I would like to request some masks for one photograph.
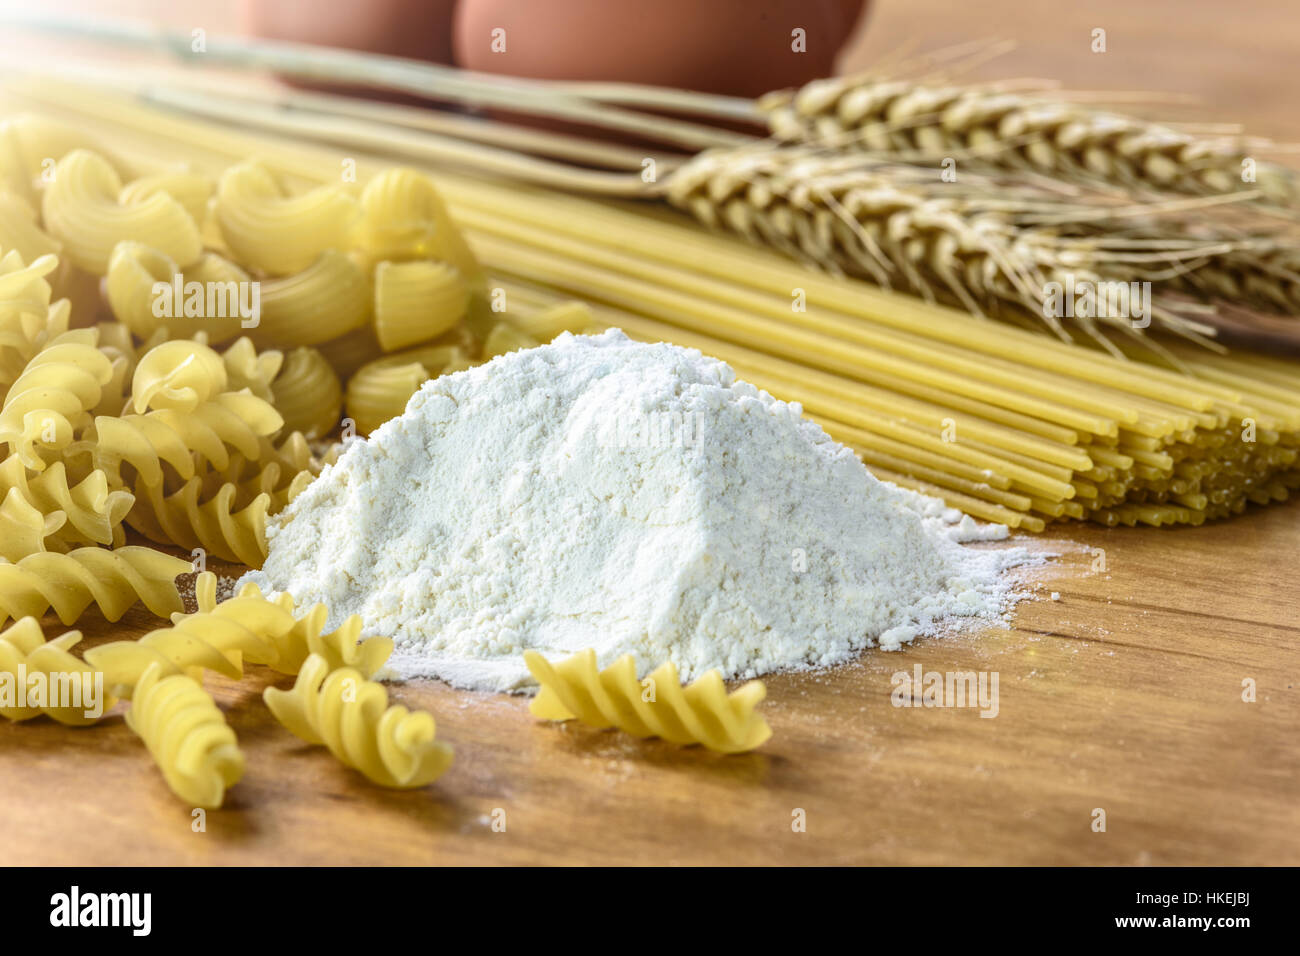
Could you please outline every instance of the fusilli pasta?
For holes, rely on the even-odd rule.
[[[193,410],[227,388],[228,380],[227,368],[220,355],[205,345],[191,340],[173,340],[154,347],[142,356],[135,368],[132,381],[132,404],[137,413],[153,410],[169,409],[186,412]]]
[[[153,613],[164,616],[182,608],[174,578],[191,569],[188,562],[148,547],[126,546],[111,551],[94,547],[80,548],[64,554],[36,553],[15,562],[0,562],[0,623],[8,619],[43,615],[51,607],[65,625],[73,623],[92,602],[99,607],[108,621],[116,621],[139,600]]]
[[[17,455],[12,455],[0,462],[0,495],[16,493],[44,514],[59,512],[66,516],[66,524],[55,533],[62,545],[85,543],[105,545],[120,545],[124,539],[120,525],[133,504],[133,496],[125,490],[109,490],[107,476],[101,471],[93,471],[77,484],[70,483],[64,463],[55,462],[42,472],[31,472]]]
[[[735,753],[757,748],[772,735],[765,719],[755,709],[765,696],[765,685],[756,679],[728,694],[718,671],[710,671],[683,689],[675,666],[667,661],[643,681],[638,681],[634,656],[625,654],[604,670],[598,671],[595,650],[588,649],[554,664],[535,651],[525,652],[525,662],[541,688],[529,708],[535,716],[548,720],[577,719],[596,728],[614,727],[638,737],[656,736],[678,744],[699,744],[722,753]]]
[[[113,315],[139,337],[147,339],[163,328],[169,338],[192,338],[204,333],[209,343],[218,344],[241,335],[243,320],[236,305],[241,302],[242,291],[253,280],[239,266],[214,253],[205,252],[183,270],[167,253],[138,242],[122,241],[113,248],[107,267],[106,296]],[[176,295],[177,276],[180,282],[181,296]],[[171,290],[165,293],[158,284]]]
[[[60,723],[70,726],[88,726],[97,722],[98,716],[88,716],[88,710],[97,710],[100,715],[114,705],[115,699],[102,694],[103,686],[93,691],[87,682],[95,680],[95,669],[74,656],[70,651],[82,638],[78,631],[70,631],[59,637],[47,641],[36,617],[24,617],[0,634],[0,678],[7,676],[14,682],[38,674],[43,675],[41,699],[33,699],[29,689],[26,705],[7,706],[0,702],[0,715],[12,721],[28,720],[43,713]],[[26,677],[20,679],[20,667]]]
[[[327,746],[340,762],[362,773],[373,782],[385,787],[408,788],[422,787],[441,776],[453,761],[452,747],[435,739],[436,725],[431,714],[421,711],[411,712],[401,705],[388,705],[388,694],[382,685],[366,680],[359,671],[348,667],[331,670],[325,658],[312,653],[303,664],[293,689],[286,691],[268,686],[263,697],[277,720],[300,739]]]
[[[150,485],[137,479],[134,489],[135,503],[126,519],[129,525],[151,540],[188,549],[200,548],[220,559],[237,562],[256,568],[261,566],[266,557],[266,520],[271,501],[270,494],[260,494],[242,508],[235,507],[239,491],[234,484],[224,484],[213,496],[201,497],[203,479],[197,476],[187,481],[178,491],[167,495],[161,485]]]
[[[156,663],[144,673],[136,685],[131,707],[126,714],[126,723],[145,743],[170,788],[186,802],[198,807],[212,809],[221,806],[226,790],[242,778],[245,761],[234,734],[212,697],[192,678],[177,674],[163,677]]]

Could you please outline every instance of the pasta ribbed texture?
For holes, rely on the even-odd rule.
[[[384,351],[393,351],[434,338],[451,329],[465,316],[469,303],[469,290],[458,269],[448,263],[429,261],[418,261],[402,263],[384,261],[376,265],[374,327],[379,342]]]
[[[263,282],[261,289],[261,322],[247,333],[257,345],[286,346],[312,345],[338,338],[364,325],[369,321],[372,303],[370,283],[361,269],[348,255],[333,249],[323,252],[312,265],[295,275]]]
[[[116,621],[138,600],[156,615],[165,616],[182,608],[175,582],[177,576],[190,570],[190,563],[147,547],[125,546],[111,551],[92,547],[76,549],[65,554],[34,553],[14,563],[0,562],[0,623],[10,618],[37,617],[52,609],[64,624],[71,624],[92,604],[96,604],[108,621]]]
[[[205,253],[183,270],[165,253],[136,242],[123,241],[115,246],[109,260],[106,283],[107,300],[115,318],[138,336],[147,340],[161,329],[170,337],[189,338],[201,334],[214,344],[234,338],[244,332],[238,306],[241,301],[241,289],[251,282],[250,276],[236,265],[213,253]],[[174,292],[178,276],[182,295]]]
[[[136,686],[131,706],[126,715],[126,723],[145,743],[172,791],[184,801],[196,807],[214,809],[221,806],[226,791],[243,776],[245,761],[234,734],[212,697],[192,678],[182,675],[161,676],[160,668],[155,664],[143,674]]]
[[[113,247],[122,240],[137,241],[162,252],[183,267],[199,257],[202,247],[197,225],[184,206],[162,191],[126,205],[118,199],[123,185],[112,167],[103,157],[87,150],[74,150],[59,161],[41,202],[46,230],[63,244],[65,255],[77,266],[99,276],[106,275]]]
[[[541,688],[529,707],[534,716],[548,720],[577,720],[597,728],[615,727],[638,737],[659,737],[677,744],[699,744],[722,753],[737,753],[760,747],[772,734],[767,722],[755,709],[765,696],[765,685],[754,679],[729,694],[718,671],[713,669],[683,689],[675,666],[667,661],[643,680],[638,680],[634,656],[625,654],[603,670],[598,670],[595,650],[588,649],[555,664],[533,650],[525,653],[525,662]]]
[[[378,683],[367,681],[358,670],[347,667],[331,670],[325,658],[312,653],[303,664],[292,691],[268,687],[263,696],[276,719],[297,737],[311,743],[325,745],[342,764],[357,770],[379,786],[407,789],[421,787],[439,778],[452,763],[452,747],[435,739],[436,725],[431,713],[410,710],[400,705],[389,706],[387,691]]]
[[[399,167],[383,171],[369,181],[361,196],[362,217],[358,233],[359,244],[374,261],[442,260],[449,263],[458,270],[471,289],[481,289],[483,282],[481,267],[450,215],[433,182],[425,175],[412,169]]]
[[[85,713],[92,708],[86,692],[95,693],[86,682],[87,675],[94,675],[94,669],[76,657],[70,650],[82,639],[79,631],[73,631],[47,641],[36,618],[24,617],[0,634],[0,672],[9,676],[15,688],[18,682],[37,674],[45,676],[45,700],[39,704],[31,703],[21,706],[0,705],[0,715],[11,721],[22,721],[44,714],[61,723],[70,726],[90,726],[99,719]],[[105,695],[97,703],[101,715],[114,705],[115,698]],[[56,704],[52,696],[56,689],[71,694],[71,703]],[[20,667],[24,673],[20,678]]]
[[[303,433],[307,438],[317,438],[329,434],[339,422],[343,401],[342,386],[333,368],[319,351],[313,348],[301,347],[287,353],[283,367],[273,383],[273,404],[284,420],[286,429]]]
[[[346,413],[355,425],[358,434],[368,434],[392,417],[401,414],[410,398],[424,382],[436,376],[448,365],[461,359],[462,352],[455,346],[437,346],[396,353],[364,365],[349,380],[346,393]]]

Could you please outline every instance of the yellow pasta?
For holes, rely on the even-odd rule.
[[[484,285],[482,269],[452,218],[432,181],[425,175],[409,168],[392,168],[377,175],[366,185],[361,198],[362,218],[357,233],[359,244],[374,263],[383,260],[403,261],[429,259],[444,261],[455,266],[472,290],[481,290]]]
[[[208,203],[215,189],[213,181],[203,174],[181,169],[139,177],[124,186],[119,197],[123,205],[130,205],[143,202],[158,194],[168,195],[181,204],[196,224],[202,224],[207,216]]]
[[[232,447],[247,458],[256,458],[262,449],[259,439],[277,433],[284,422],[270,404],[247,392],[224,392],[186,413],[168,409],[118,417],[98,416],[89,434],[69,450],[89,450],[95,468],[103,470],[114,484],[123,484],[120,465],[125,462],[133,467],[146,484],[159,485],[163,479],[162,463],[169,464],[181,480],[188,480],[196,474],[196,459],[217,469],[229,467]]]
[[[212,809],[220,807],[226,791],[242,777],[245,761],[234,734],[211,696],[192,678],[182,675],[161,676],[160,669],[155,665],[145,672],[136,685],[131,707],[126,714],[126,723],[145,743],[168,785],[182,800],[197,807]]]
[[[246,388],[256,396],[268,402],[273,402],[272,383],[281,370],[284,360],[283,352],[271,349],[258,351],[251,339],[244,336],[238,339],[220,354],[226,369],[230,389],[236,391]]]
[[[710,671],[683,689],[675,666],[667,661],[643,681],[638,680],[634,656],[627,654],[599,672],[595,650],[588,649],[555,664],[533,650],[525,653],[525,662],[541,688],[529,708],[535,716],[548,720],[576,719],[598,728],[614,727],[638,737],[659,737],[678,744],[701,744],[717,752],[736,753],[757,748],[772,735],[766,720],[755,709],[765,696],[764,683],[753,679],[729,694],[717,670]]]
[[[174,340],[156,346],[142,356],[135,368],[131,388],[133,407],[138,414],[150,410],[171,409],[185,412],[193,410],[228,387],[227,368],[220,355],[201,343],[189,340]]]
[[[410,398],[424,382],[440,374],[447,365],[465,358],[456,346],[436,346],[393,354],[362,366],[349,380],[346,392],[346,411],[358,434],[368,434],[386,421],[403,412]]]
[[[36,617],[24,617],[0,634],[0,685],[10,682],[9,691],[14,693],[18,681],[26,681],[29,687],[26,704],[3,704],[4,693],[0,693],[0,715],[11,721],[28,720],[43,713],[60,723],[70,726],[88,726],[97,722],[98,716],[88,715],[88,711],[97,711],[100,716],[114,705],[115,699],[104,694],[102,678],[97,677],[95,669],[72,655],[71,650],[81,639],[81,634],[75,630],[47,641]],[[40,698],[34,697],[31,675],[42,675]]]
[[[15,561],[46,550],[45,539],[61,528],[65,518],[60,512],[44,513],[25,500],[16,489],[10,489],[0,503],[0,560]]]
[[[261,288],[261,318],[258,327],[247,330],[250,337],[260,346],[290,346],[315,345],[344,335],[368,323],[372,308],[370,283],[360,267],[346,254],[331,249],[322,253],[318,259],[302,272],[282,278],[263,281]]]
[[[430,261],[396,262],[382,261],[375,268],[374,328],[381,347],[386,351],[394,351],[434,338],[451,329],[464,317],[469,305],[470,292],[458,269],[450,264]]]
[[[326,745],[341,763],[359,771],[379,786],[408,789],[425,786],[441,776],[453,761],[451,746],[435,739],[436,725],[431,713],[410,710],[400,705],[389,706],[387,693],[382,685],[366,680],[358,670],[347,667],[331,670],[325,658],[312,653],[303,664],[292,690],[286,691],[268,686],[263,697],[276,719],[292,733],[307,742]]]
[[[359,212],[356,199],[341,186],[322,186],[302,195],[290,196],[272,173],[261,163],[250,161],[229,168],[220,178],[215,205],[215,218],[226,244],[236,259],[249,268],[273,275],[287,275],[308,269],[326,250],[345,249]]]
[[[219,344],[245,332],[240,308],[250,299],[252,280],[241,268],[214,253],[203,253],[184,270],[166,253],[139,242],[123,241],[114,247],[107,266],[106,298],[114,316],[140,338],[147,339],[163,329],[169,338],[191,338],[204,333],[209,343]]]
[[[481,360],[487,360],[509,352],[536,347],[539,343],[536,339],[520,329],[510,322],[501,322],[490,331],[484,342],[481,356]]]
[[[381,347],[371,325],[367,324],[344,335],[326,342],[319,343],[314,346],[330,364],[342,380],[346,381],[360,368],[369,362],[382,357],[385,353]]]
[[[309,655],[316,654],[323,658],[331,670],[350,666],[360,671],[364,677],[371,678],[386,663],[393,649],[393,641],[386,637],[361,638],[362,619],[357,615],[350,616],[335,631],[325,632],[329,611],[320,603],[300,615],[291,596],[281,592],[272,600],[264,597],[257,585],[247,584],[235,599],[242,602],[260,600],[273,604],[294,619],[294,625],[287,630],[276,629],[273,639],[275,650],[273,657],[249,657],[252,662],[264,664],[282,673],[297,674]],[[212,613],[219,607],[216,598],[216,577],[208,571],[196,576],[195,593],[199,613]],[[181,620],[183,615],[173,615],[174,620]]]
[[[52,256],[42,256],[28,265],[17,251],[0,251],[0,400],[38,350],[50,340],[68,330],[68,306],[66,302],[51,304],[51,287],[46,278],[58,268],[58,261]]]
[[[237,487],[236,506],[241,507],[259,494],[265,493],[271,496],[269,513],[274,514],[280,510],[319,473],[322,464],[313,456],[305,437],[300,432],[292,432],[275,443],[265,437],[259,440],[258,454],[254,459],[237,452],[232,454],[226,467],[205,472],[202,476],[204,496],[213,494],[224,484],[233,484]]]
[[[214,495],[202,496],[203,479],[197,476],[187,480],[180,489],[168,495],[161,485],[150,485],[138,478],[134,487],[135,502],[126,519],[129,525],[152,541],[173,545],[189,550],[201,548],[211,555],[224,560],[237,562],[253,567],[261,567],[267,555],[266,522],[272,498],[263,492],[242,508],[235,507],[239,489],[234,484],[224,484]]]
[[[41,472],[30,471],[18,455],[11,455],[0,462],[0,497],[14,492],[43,514],[62,513],[67,522],[54,534],[62,545],[83,544],[120,545],[124,541],[121,525],[134,500],[129,491],[109,489],[107,477],[102,471],[93,471],[75,485],[70,483],[63,462],[56,462]]]
[[[19,194],[0,187],[0,251],[16,250],[26,261],[31,262],[44,255],[58,255],[62,248],[61,243],[40,228],[36,210]]]
[[[590,306],[583,302],[575,300],[567,300],[519,315],[512,312],[510,321],[518,329],[540,343],[547,343],[563,332],[582,334],[593,328],[596,323]]]
[[[47,232],[63,243],[65,255],[77,266],[100,277],[107,274],[113,248],[122,240],[137,241],[160,251],[183,267],[199,257],[202,247],[197,225],[182,205],[166,193],[156,193],[146,199],[126,205],[120,203],[121,182],[111,165],[99,154],[79,148],[67,154],[58,163],[42,200],[42,214]]]
[[[37,447],[58,450],[72,443],[74,430],[88,423],[91,411],[100,401],[104,387],[112,380],[113,368],[109,358],[97,348],[98,334],[95,329],[78,329],[62,333],[36,354],[7,392],[0,413],[0,442],[7,442],[29,468],[39,471],[47,466]]]
[[[154,614],[165,615],[181,609],[181,600],[175,584],[175,577],[191,569],[188,562],[148,547],[126,546],[112,550],[91,547],[76,549],[65,554],[49,553],[33,554],[16,562],[0,562],[0,623],[8,619],[42,615],[51,608],[65,625],[72,623],[94,602],[108,621],[116,621],[139,600]]]
[[[339,421],[343,401],[342,388],[338,376],[330,364],[318,350],[310,347],[300,347],[288,353],[282,369],[273,384],[273,404],[284,419],[286,429],[300,432],[308,438],[322,437],[332,431]]]

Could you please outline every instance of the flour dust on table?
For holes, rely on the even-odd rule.
[[[532,683],[521,657],[530,648],[557,659],[592,646],[602,666],[630,651],[642,673],[670,659],[688,681],[715,667],[727,678],[842,662],[865,647],[896,647],[957,618],[998,619],[1011,596],[1005,569],[1034,560],[1022,549],[968,548],[966,541],[1006,537],[1005,526],[979,525],[935,500],[876,480],[853,454],[790,405],[736,378],[729,365],[684,348],[636,343],[615,329],[593,337],[560,336],[550,345],[504,355],[483,366],[431,381],[412,398],[404,414],[356,441],[270,524],[266,565],[243,578],[268,591],[288,591],[300,604],[327,603],[332,627],[356,612],[367,633],[392,637],[395,677],[433,676],[463,688],[512,691]]]

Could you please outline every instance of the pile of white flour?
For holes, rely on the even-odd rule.
[[[1003,526],[978,526],[936,501],[879,481],[846,449],[801,416],[801,410],[738,380],[727,364],[675,346],[639,344],[612,330],[596,337],[562,336],[550,345],[500,357],[486,365],[427,383],[412,399],[405,413],[352,446],[268,526],[269,556],[263,569],[245,576],[266,591],[287,591],[301,604],[327,603],[332,627],[354,612],[363,616],[365,633],[391,636],[397,644],[392,666],[400,677],[432,676],[469,689],[507,690],[531,684],[521,654],[531,648],[556,658],[594,646],[602,666],[630,651],[644,672],[670,658],[688,680],[717,667],[728,677],[840,662],[866,646],[894,647],[954,616],[998,617],[1008,596],[1001,571],[1026,559],[1024,552],[965,548],[959,540],[1006,536]]]

